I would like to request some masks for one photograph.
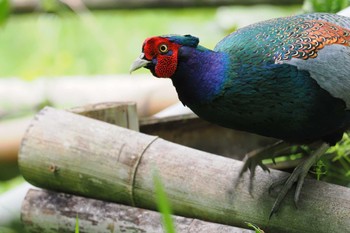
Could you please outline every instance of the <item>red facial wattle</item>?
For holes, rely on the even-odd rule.
[[[169,78],[175,73],[177,66],[177,51],[176,51],[171,55],[159,55],[157,58],[157,63],[155,67],[155,72],[158,78],[159,77]]]
[[[155,65],[154,70],[155,75],[160,78],[170,78],[175,73],[177,66],[178,56],[178,52],[180,45],[174,43],[170,41],[166,38],[160,37],[151,37],[153,38],[146,39],[144,43],[143,51],[146,59],[150,61],[155,61]]]

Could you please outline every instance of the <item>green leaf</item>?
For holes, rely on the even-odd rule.
[[[255,231],[255,233],[264,233],[264,231],[254,224],[247,222],[246,221],[247,226],[253,228]]]
[[[350,1],[346,0],[305,0],[304,2],[304,6],[309,6],[309,9],[305,9],[309,12],[326,12],[335,13],[349,6],[350,2]]]
[[[156,195],[157,200],[156,200],[159,212],[161,212],[162,216],[163,225],[166,233],[175,233],[175,229],[172,218],[170,204],[164,189],[164,185],[163,185],[160,177],[157,171],[155,170],[154,172],[153,179]]]
[[[0,0],[0,25],[4,24],[10,13],[10,0]]]
[[[75,233],[79,233],[79,219],[77,214],[76,216],[76,220],[75,229]]]

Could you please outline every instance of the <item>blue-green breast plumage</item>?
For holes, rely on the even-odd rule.
[[[215,47],[214,51],[183,46],[180,56],[177,71],[172,77],[173,83],[177,90],[181,101],[201,117],[223,126],[299,143],[305,143],[320,140],[333,144],[340,139],[343,133],[350,125],[350,19],[342,16],[327,14],[309,14],[271,20],[252,25],[241,29],[227,36]]]

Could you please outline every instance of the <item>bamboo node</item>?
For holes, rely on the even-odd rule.
[[[139,155],[135,164],[133,168],[131,180],[130,193],[131,200],[131,205],[134,206],[135,206],[134,189],[136,177],[137,170],[142,158],[144,154],[147,150],[155,141],[159,139],[159,137],[157,136],[153,136],[149,142],[143,149]]]

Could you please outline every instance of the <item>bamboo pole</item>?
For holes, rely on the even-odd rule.
[[[237,177],[242,164],[241,162],[199,151],[165,141],[159,138],[139,133],[63,111],[45,107],[35,118],[28,129],[22,143],[19,155],[19,165],[23,175],[30,183],[45,188],[148,209],[156,209],[155,193],[153,183],[153,172],[155,168],[159,173],[170,201],[174,214],[233,226],[246,227],[245,222],[255,223],[268,233],[279,232],[350,232],[350,190],[345,187],[310,180],[306,180],[302,191],[299,209],[295,209],[292,200],[292,196],[288,195],[278,215],[269,220],[269,212],[275,198],[268,195],[268,188],[274,180],[287,174],[274,170],[269,174],[257,171],[253,198],[248,192],[246,179],[235,188],[232,183]]]
[[[22,221],[25,225],[27,231],[32,233],[51,232],[72,232],[76,223],[76,216],[79,216],[79,224],[80,232],[109,232],[114,231],[121,232],[126,230],[130,232],[163,232],[161,221],[161,216],[155,212],[128,206],[120,205],[102,201],[43,190],[30,190],[27,194],[22,206]],[[111,102],[107,103],[101,103],[83,106],[70,109],[71,112],[88,117],[133,130],[138,131],[138,119],[136,109],[136,104],[132,102]],[[238,233],[248,233],[253,231],[233,227],[174,216],[173,219],[176,225],[178,232],[208,232],[224,233],[234,231]]]
[[[58,232],[63,233],[69,233],[74,231],[77,217],[79,221],[79,228],[80,232],[108,233],[115,232],[142,232],[163,233],[164,229],[162,228],[161,217],[159,213],[152,211],[118,204],[105,202],[98,200],[44,190],[37,190],[31,189],[28,193],[23,203],[22,212],[22,220],[25,225],[28,232],[35,233],[54,233]],[[180,233],[214,233],[253,233],[253,231],[241,229],[234,227],[187,218],[174,216],[173,219],[176,230]]]
[[[139,123],[136,106],[136,102],[103,102],[105,103],[100,103],[81,106],[82,107],[77,107],[70,109],[71,112],[108,123],[126,128],[137,131],[139,131]]]

